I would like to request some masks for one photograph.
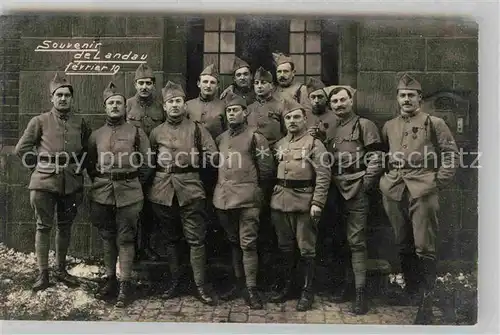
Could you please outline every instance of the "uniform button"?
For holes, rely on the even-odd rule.
[[[203,124],[206,124],[206,122],[204,121],[200,122]]]
[[[283,172],[286,174],[289,172],[286,170]]]
[[[67,142],[69,141],[65,141],[65,144],[69,143]]]
[[[285,163],[289,163],[288,159],[286,162],[285,160]]]
[[[230,146],[228,146],[228,149],[232,149],[232,147]]]
[[[407,145],[403,145],[403,148],[406,149],[407,147]]]
[[[176,148],[173,148],[172,151],[176,151]]]
[[[202,112],[202,115],[206,115],[206,112]]]
[[[408,132],[405,132],[404,135],[407,136],[408,136]]]

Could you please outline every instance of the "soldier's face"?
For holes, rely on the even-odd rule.
[[[271,93],[271,92],[273,88],[273,84],[265,80],[254,80],[254,89],[255,93],[259,96],[266,96]]]
[[[140,97],[148,97],[153,93],[155,86],[153,80],[150,78],[142,78],[144,79],[140,79],[136,80],[135,84],[135,88]]]
[[[327,102],[327,97],[325,92],[321,89],[322,90],[317,90],[312,92],[309,94],[309,98],[314,109],[320,109],[326,106]]]
[[[108,117],[115,119],[117,118],[121,118],[125,116],[125,101],[124,97],[119,95],[115,95],[108,98],[105,102],[105,106],[106,112]]]
[[[305,129],[306,125],[306,118],[302,110],[298,109],[293,111],[286,114],[284,118],[286,128],[287,128],[288,132],[293,133],[297,133]]]
[[[70,110],[72,103],[73,97],[71,92],[69,88],[67,87],[61,87],[56,90],[53,94],[51,98],[51,102],[53,103],[54,108],[60,111],[66,111]]]
[[[335,112],[336,115],[341,116],[349,114],[352,110],[352,108],[353,102],[347,91],[343,89],[337,93],[332,95],[330,99],[330,105],[331,109]]]
[[[228,106],[226,109],[226,114],[229,124],[241,124],[244,122],[245,118],[245,110],[242,106],[238,105],[233,105],[235,106]]]
[[[283,63],[285,64],[280,64],[277,68],[277,79],[279,84],[282,85],[286,85],[290,84],[293,80],[295,75],[295,70],[296,69],[292,70],[292,65],[289,63]]]
[[[251,85],[252,76],[248,67],[245,67],[238,69],[235,71],[234,78],[235,83],[238,87],[245,88],[249,88]]]
[[[185,112],[185,107],[184,109],[185,104],[184,99],[183,97],[174,97],[164,102],[164,108],[167,113],[167,115],[173,117],[177,117],[183,115]]]
[[[211,96],[215,94],[218,82],[217,83],[217,79],[212,76],[208,75],[202,75],[201,77],[200,75],[200,79],[198,82],[198,89],[199,87],[201,93],[206,96]]]
[[[399,90],[398,93],[397,97],[398,103],[402,111],[406,113],[414,113],[420,106],[421,98],[421,94],[416,90]]]

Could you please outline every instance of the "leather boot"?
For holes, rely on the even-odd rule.
[[[364,287],[362,288],[357,288],[356,291],[355,297],[355,301],[352,307],[352,311],[354,314],[361,315],[365,314],[368,312],[368,308],[366,299],[365,294],[365,289]]]
[[[402,306],[418,306],[420,299],[419,291],[420,285],[420,279],[421,271],[418,259],[415,253],[410,254],[400,254],[399,256],[402,270],[405,282],[405,288],[403,289],[391,290],[387,298],[387,302],[389,305]]]
[[[39,291],[47,289],[49,286],[49,274],[48,270],[41,270],[35,282],[32,287],[32,290],[36,292]]]
[[[263,304],[260,295],[256,287],[252,287],[248,288],[244,288],[245,292],[244,297],[246,301],[250,308],[250,309],[255,310],[263,309]]]
[[[428,325],[433,323],[433,293],[436,277],[436,263],[434,259],[420,259],[421,268],[423,271],[424,279],[422,282],[420,290],[420,299],[419,308],[415,319],[414,324],[419,325]]]
[[[315,264],[314,259],[304,259],[303,269],[304,283],[302,290],[301,296],[297,304],[296,311],[306,311],[311,308],[314,301],[313,281],[314,279]]]
[[[54,278],[58,281],[63,283],[70,287],[76,287],[80,286],[80,282],[77,277],[71,275],[67,272],[65,264],[60,264],[54,272]]]
[[[330,300],[336,303],[343,303],[351,300],[353,291],[353,276],[352,271],[349,265],[343,264],[348,268],[345,269],[344,278],[340,285],[337,289],[333,294]]]
[[[170,278],[170,283],[168,287],[162,295],[163,299],[170,299],[174,297],[178,294],[180,283],[180,270],[179,259],[177,250],[176,246],[167,246],[167,256],[168,260],[171,279]]]
[[[119,291],[119,284],[117,279],[116,276],[110,276],[105,279],[105,283],[104,284],[99,290],[96,294],[96,298],[102,300],[115,298],[118,295]]]
[[[132,283],[129,281],[122,281],[120,284],[120,289],[116,304],[115,305],[116,307],[121,308],[125,307],[130,303],[132,295]]]
[[[206,285],[202,285],[197,287],[197,291],[196,298],[202,302],[203,303],[211,306],[215,305],[215,301],[211,294],[210,294],[205,286]]]
[[[283,260],[283,271],[281,272],[281,276],[278,276],[278,282],[274,286],[269,301],[275,303],[281,303],[285,301],[291,293],[292,287],[292,274],[294,266],[294,252],[292,251],[284,254]]]

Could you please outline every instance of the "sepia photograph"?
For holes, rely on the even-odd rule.
[[[0,320],[49,321],[113,321],[187,323],[430,325],[476,325],[478,314],[478,219],[479,125],[478,44],[479,24],[472,18],[445,16],[336,16],[219,14],[102,14],[81,12],[67,13],[6,13],[0,17]]]

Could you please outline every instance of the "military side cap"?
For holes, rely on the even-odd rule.
[[[239,105],[245,108],[247,107],[247,104],[246,99],[245,99],[239,95],[232,93],[228,93],[228,94],[225,100],[226,102],[226,107],[232,106]]]
[[[241,59],[235,56],[233,64],[233,73],[237,71],[239,69],[244,67],[248,67],[250,70],[250,66],[248,63]]]
[[[275,65],[278,66],[285,63],[294,63],[292,58],[289,56],[284,55],[286,54],[280,53],[272,53]]]
[[[421,91],[422,90],[421,85],[418,81],[406,73],[400,78],[397,88],[397,90],[403,89],[410,90],[417,90]]]
[[[270,72],[266,70],[262,67],[259,67],[256,71],[254,76],[254,80],[264,80],[268,82],[273,82],[273,78],[271,72]]]
[[[134,80],[136,80],[146,78],[150,78],[154,79],[155,77],[152,68],[148,65],[144,63],[141,63],[136,70]]]
[[[310,77],[306,85],[308,94],[318,90],[326,88],[323,82],[313,77]]]
[[[54,77],[50,83],[50,90],[51,96],[58,88],[65,87],[71,87],[72,90],[72,86],[63,75],[59,74],[57,71]]]
[[[218,72],[214,64],[210,64],[201,72],[200,76],[207,75],[209,75],[217,79],[218,79]]]
[[[299,109],[303,111],[305,110],[303,106],[292,99],[285,99],[283,102],[283,116],[284,116],[289,113]]]
[[[108,85],[105,89],[103,93],[103,101],[106,102],[106,100],[112,96],[119,95],[123,97],[126,101],[126,98],[124,94],[118,91],[116,86],[111,80]]]
[[[167,101],[168,100],[175,97],[181,97],[185,98],[186,96],[182,86],[171,81],[168,81],[163,89],[162,88],[163,101]]]
[[[330,96],[332,91],[336,88],[342,88],[350,92],[351,96],[354,97],[355,92],[356,94],[356,89],[348,85],[334,85],[324,88],[324,89],[328,96]]]

